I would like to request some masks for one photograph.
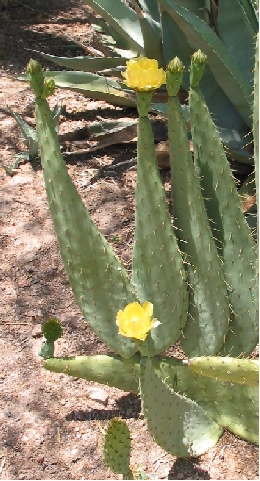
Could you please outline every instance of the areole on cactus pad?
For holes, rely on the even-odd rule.
[[[61,372],[140,393],[148,428],[159,445],[175,456],[192,456],[201,454],[214,445],[225,428],[252,442],[258,442],[258,390],[254,381],[247,384],[246,366],[242,363],[244,384],[233,383],[204,375],[207,369],[203,360],[203,372],[193,372],[190,367],[179,360],[165,356],[165,351],[179,341],[187,358],[203,357],[210,360],[226,350],[224,341],[228,340],[228,354],[243,357],[251,353],[258,341],[256,321],[257,301],[257,280],[255,247],[250,231],[245,222],[238,197],[234,193],[235,186],[228,162],[217,142],[218,135],[199,89],[199,81],[206,58],[200,51],[191,61],[192,84],[190,89],[191,115],[195,160],[191,156],[185,123],[177,95],[181,82],[184,67],[179,59],[173,59],[164,75],[152,59],[134,59],[128,63],[125,78],[130,86],[135,90],[138,113],[137,173],[135,195],[135,235],[131,280],[110,246],[94,224],[67,172],[60,150],[48,104],[43,93],[44,75],[41,69],[28,68],[28,73],[36,95],[36,123],[47,195],[63,262],[76,299],[87,321],[96,333],[116,354],[108,356],[79,356],[72,358],[58,358],[46,356],[44,367],[50,371]],[[158,169],[153,135],[148,115],[154,89],[165,80],[169,97],[168,106],[168,129],[172,185],[172,215]],[[238,215],[235,221],[240,224],[233,235],[226,211],[227,198],[218,196],[222,232],[216,236],[204,194],[205,189],[216,192],[221,181],[223,191],[227,182],[229,196]],[[207,186],[202,186],[203,179],[198,175],[202,141],[212,149],[214,164],[222,166],[218,169],[207,165]],[[239,247],[245,251],[244,270],[233,256]],[[205,130],[196,137],[197,125],[205,125]],[[246,321],[249,333],[245,336],[240,335]],[[236,366],[235,379],[240,379],[239,362]],[[151,66],[152,75],[140,81]],[[242,283],[230,283],[237,275]],[[194,107],[194,98],[200,107]]]

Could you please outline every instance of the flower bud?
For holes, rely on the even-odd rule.
[[[190,84],[191,88],[193,88],[197,87],[200,80],[203,74],[207,60],[207,56],[199,49],[198,51],[193,54],[191,58],[190,75]]]

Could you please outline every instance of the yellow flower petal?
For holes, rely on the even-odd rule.
[[[123,312],[122,310],[118,311],[116,319],[116,323],[119,328],[119,334],[124,336],[138,339],[144,341],[147,336],[149,331],[153,328],[157,327],[160,323],[157,319],[153,318],[152,320],[153,310],[153,306],[150,302],[146,301],[142,306],[137,302],[131,303],[127,305]]]
[[[145,57],[141,57],[132,59],[126,62],[126,72],[121,72],[127,86],[137,91],[150,91],[154,90],[158,88],[165,83],[166,79],[165,73],[163,69],[158,67],[158,62],[154,59],[149,59]]]

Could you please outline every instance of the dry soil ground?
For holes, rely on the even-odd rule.
[[[0,170],[1,188],[1,230],[0,234],[1,252],[0,381],[0,479],[121,479],[106,467],[102,455],[104,431],[110,419],[116,415],[126,420],[131,432],[133,450],[131,461],[136,470],[143,470],[149,479],[258,479],[258,448],[226,432],[215,447],[203,456],[189,460],[177,459],[166,453],[155,444],[147,432],[137,396],[103,386],[101,392],[94,392],[98,385],[62,375],[56,375],[44,370],[38,352],[42,343],[41,324],[49,316],[58,316],[64,327],[64,335],[58,342],[57,355],[107,353],[107,349],[84,322],[74,299],[61,262],[46,199],[41,167],[38,162],[22,164],[14,176],[7,175],[3,167],[13,162],[13,155],[24,148],[19,129],[6,110],[6,103],[33,126],[34,122],[33,96],[27,84],[19,82],[15,77],[24,71],[31,56],[40,60],[47,69],[56,69],[32,51],[39,50],[62,56],[81,55],[96,46],[92,28],[88,21],[88,14],[79,0],[51,0],[47,2],[28,0],[14,4],[0,12],[0,35],[1,79],[0,84],[1,166]],[[135,155],[136,144],[115,146],[86,155],[69,157],[68,169],[94,219],[122,260],[126,267],[130,267],[134,214],[133,206],[135,171],[131,170],[114,178],[108,177],[91,184],[90,180],[99,168],[116,160],[129,159]],[[58,89],[50,103],[64,102],[67,112],[61,119],[61,132],[71,131],[97,120],[137,116],[134,110],[126,110]],[[164,175],[165,186],[170,185],[167,171]]]

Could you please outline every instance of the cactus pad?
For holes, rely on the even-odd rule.
[[[219,255],[222,260],[227,292],[231,306],[230,327],[225,339],[225,343],[221,350],[221,355],[230,355],[236,357],[250,354],[258,342],[258,292],[256,270],[256,253],[255,244],[243,214],[235,183],[220,139],[201,92],[197,89],[190,89],[189,99],[194,150],[195,163],[205,201],[205,205],[211,224],[212,231],[217,245]]]
[[[168,104],[168,129],[171,170],[171,178],[174,221],[180,248],[185,253],[186,266],[189,288],[189,303],[187,323],[184,329],[184,336],[181,340],[182,347],[188,357],[207,354],[211,355],[217,353],[224,341],[229,322],[229,305],[226,293],[226,286],[221,264],[210,228],[198,179],[195,172],[186,131],[185,121],[180,103],[177,97],[169,95]],[[167,87],[171,80],[172,72],[168,72]]]
[[[107,465],[116,473],[123,474],[123,479],[133,479],[133,476],[129,466],[130,462],[131,442],[129,430],[125,422],[117,418],[113,418],[109,423],[105,437],[103,451],[104,455],[104,459]]]
[[[203,453],[216,444],[222,432],[221,427],[211,418],[206,413],[197,403],[177,393],[163,382],[157,375],[152,364],[152,360],[143,358],[140,367],[140,385],[142,404],[148,427],[156,442],[165,450],[175,456],[186,457],[197,456]]]
[[[138,119],[137,178],[135,200],[136,206],[135,229],[135,241],[133,253],[133,274],[132,278],[141,301],[150,301],[154,307],[154,315],[161,324],[155,329],[151,331],[148,338],[149,354],[151,356],[162,352],[172,345],[178,338],[187,318],[187,289],[185,279],[185,273],[181,256],[172,226],[166,197],[158,169],[153,136],[150,122],[146,115]],[[140,98],[137,93],[137,103],[142,103],[145,92]]]
[[[137,296],[125,270],[112,249],[93,223],[87,210],[84,205],[80,196],[68,173],[62,157],[55,127],[50,109],[46,99],[36,95],[35,107],[36,117],[36,125],[47,196],[64,266],[76,300],[83,313],[85,319],[100,338],[116,352],[127,358],[132,356],[137,350],[134,342],[119,335],[115,320],[117,312],[131,302],[138,301]],[[42,72],[36,69],[36,73],[31,75],[31,85],[38,94],[37,87],[39,81],[43,90],[43,87],[41,76]]]
[[[121,389],[127,392],[139,393],[139,368],[140,356],[136,355],[128,359],[124,359],[119,356],[110,354],[112,355],[79,356],[68,358],[55,358],[49,359],[45,362],[44,367],[46,369],[53,372],[65,374],[90,381],[95,381],[107,385]]]
[[[259,395],[258,388],[246,385],[236,384],[217,380],[206,377],[191,371],[182,361],[165,357],[157,359],[153,358],[152,363],[156,373],[164,382],[168,386],[173,389],[181,395],[191,399],[203,408],[207,414],[221,426],[227,429],[237,435],[251,442],[258,443],[259,419]]]
[[[228,357],[199,357],[188,360],[188,367],[193,371],[200,374],[217,380],[224,381],[246,385],[257,386],[259,385],[259,360],[245,359],[240,359]]]

